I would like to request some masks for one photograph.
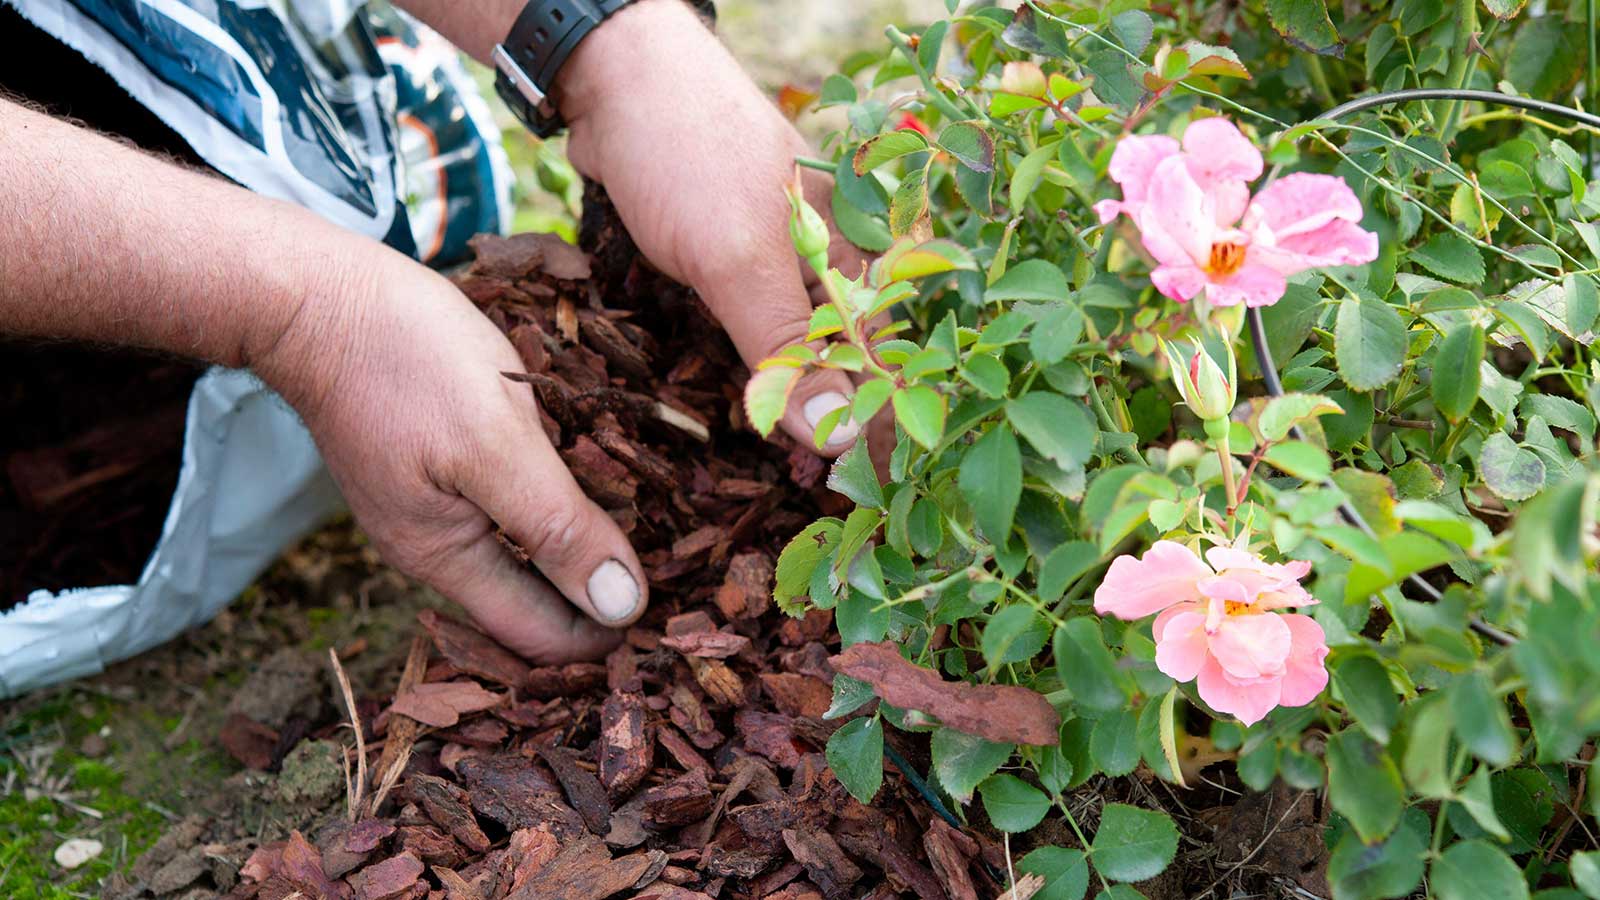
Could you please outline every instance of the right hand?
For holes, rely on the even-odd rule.
[[[640,563],[620,529],[579,487],[541,428],[532,390],[499,374],[524,368],[510,342],[448,280],[396,253],[363,240],[355,274],[305,303],[283,334],[252,367],[300,412],[355,516],[387,561],[462,605],[477,622],[505,645],[537,663],[555,664],[600,656],[619,641],[618,627],[635,621],[647,606],[647,583]],[[530,572],[510,555],[494,536],[496,524],[529,553],[540,573]]]

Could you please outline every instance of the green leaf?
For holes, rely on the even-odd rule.
[[[1514,18],[1523,8],[1529,0],[1483,0],[1485,6],[1489,12],[1497,18],[1504,20]]]
[[[1363,653],[1342,657],[1332,669],[1333,682],[1338,687],[1346,708],[1359,725],[1380,744],[1387,744],[1391,733],[1398,720],[1400,709],[1396,694],[1384,666],[1374,657]]]
[[[1084,328],[1084,316],[1080,309],[1071,302],[1063,301],[1052,305],[1039,314],[1029,338],[1029,350],[1037,363],[1048,366],[1063,360],[1080,339]]]
[[[1143,881],[1159,875],[1172,862],[1178,843],[1178,832],[1172,820],[1166,814],[1119,803],[1109,803],[1103,809],[1100,823],[1091,845],[1091,858],[1097,870],[1106,877],[1115,881],[1132,882]]]
[[[970,357],[962,366],[960,376],[986,396],[999,399],[1005,396],[1009,388],[1011,377],[1011,373],[1000,359],[993,355],[983,354]]]
[[[1600,897],[1600,851],[1580,851],[1573,854],[1569,861],[1569,867],[1574,883],[1585,896],[1594,900]]]
[[[827,755],[828,765],[851,796],[864,803],[870,803],[883,783],[883,724],[874,716],[864,716],[846,723],[828,739]]]
[[[848,104],[856,102],[858,96],[856,86],[850,78],[838,73],[832,73],[824,80],[820,90],[819,103],[822,107],[841,104]]]
[[[1328,878],[1335,897],[1348,898],[1397,898],[1409,896],[1417,887],[1423,875],[1428,846],[1425,831],[1402,824],[1386,841],[1367,845],[1353,829],[1347,831],[1334,849],[1328,863]]]
[[[913,550],[924,557],[931,557],[937,553],[944,540],[942,516],[937,503],[925,498],[915,500],[907,520],[907,537]]]
[[[938,141],[940,147],[949,153],[967,167],[977,172],[984,173],[992,172],[994,168],[995,150],[994,141],[983,127],[973,122],[956,122],[941,130]]]
[[[1478,461],[1479,474],[1492,492],[1503,499],[1517,501],[1526,500],[1534,496],[1543,486],[1545,479],[1545,464],[1535,452],[1517,444],[1502,432],[1496,432],[1483,442]]]
[[[933,771],[939,783],[958,803],[968,803],[978,784],[991,775],[1013,755],[1014,745],[994,742],[945,727],[939,727],[931,734],[930,747]]]
[[[1470,413],[1477,400],[1481,384],[1480,364],[1485,355],[1485,334],[1481,326],[1474,324],[1463,324],[1450,331],[1441,344],[1434,360],[1431,391],[1436,408],[1452,423],[1458,423]]]
[[[1025,832],[1038,825],[1050,807],[1050,800],[1042,791],[1013,775],[1001,773],[986,778],[977,789],[992,825],[1001,831],[1013,833]]]
[[[1293,426],[1319,416],[1344,413],[1343,407],[1323,395],[1291,392],[1271,399],[1261,413],[1258,424],[1263,437],[1270,442],[1285,440]]]
[[[872,700],[875,696],[873,687],[870,683],[846,676],[836,674],[832,687],[832,699],[829,707],[822,717],[825,720],[837,719],[848,715]]]
[[[1347,729],[1329,739],[1326,752],[1329,774],[1328,794],[1334,809],[1344,815],[1365,841],[1374,843],[1389,834],[1399,820],[1405,804],[1405,790],[1398,770],[1392,758],[1362,731]]]
[[[889,161],[928,148],[928,141],[914,130],[904,129],[876,136],[864,142],[856,151],[852,164],[854,172],[859,176],[865,176],[868,172]]]
[[[1502,841],[1509,841],[1512,837],[1495,813],[1490,769],[1481,766],[1473,777],[1469,779],[1457,798],[1463,807],[1479,826]]]
[[[1102,718],[1095,724],[1090,743],[1090,754],[1097,767],[1107,775],[1118,776],[1129,774],[1137,767],[1140,757],[1137,741],[1138,714],[1131,710],[1124,709]]]
[[[1058,394],[1047,391],[1034,391],[1007,403],[1007,419],[1016,430],[1042,455],[1066,469],[1082,466],[1091,459],[1097,432],[1096,424],[1084,406]]]
[[[828,487],[852,500],[859,505],[882,509],[885,505],[884,497],[867,448],[867,440],[863,437],[842,454],[832,465],[827,481]]]
[[[1504,201],[1535,196],[1535,189],[1531,178],[1525,169],[1509,160],[1495,159],[1481,166],[1479,173],[1479,180],[1482,190],[1495,198]]]
[[[872,253],[880,253],[889,249],[894,241],[886,222],[882,217],[863,210],[848,200],[836,184],[834,189],[831,210],[834,222],[840,233],[858,247]]]
[[[977,524],[989,541],[1000,546],[1006,545],[1022,487],[1022,467],[1020,451],[1015,436],[1007,426],[996,425],[966,451],[959,469],[958,485],[973,509]]]
[[[1530,891],[1520,869],[1504,852],[1481,839],[1456,843],[1449,848],[1432,864],[1429,881],[1433,894],[1442,900],[1482,900],[1493,897],[1497,900],[1527,900]]]
[[[1014,215],[1020,214],[1028,199],[1040,181],[1045,167],[1057,153],[1054,143],[1046,143],[1031,152],[1016,165],[1009,188],[1009,199],[1011,210]]]
[[[987,288],[984,295],[987,301],[1067,301],[1071,292],[1066,277],[1054,263],[1044,259],[1027,259],[1009,268],[1000,278]]]
[[[1363,295],[1355,298],[1348,298],[1340,304],[1336,324],[1335,356],[1340,374],[1348,385],[1356,391],[1371,391],[1387,384],[1399,375],[1406,358],[1407,342],[1405,324],[1398,312],[1390,305],[1373,297]]]
[[[1481,284],[1485,276],[1485,266],[1481,253],[1477,247],[1454,233],[1440,233],[1431,238],[1426,244],[1410,251],[1409,258],[1439,277],[1462,284]]]
[[[924,448],[931,449],[937,445],[943,433],[946,410],[944,395],[925,385],[914,385],[909,387],[896,389],[891,398],[896,420],[909,436]]]
[[[1458,677],[1450,689],[1450,703],[1455,722],[1455,731],[1469,751],[1492,766],[1501,767],[1509,765],[1517,756],[1517,739],[1503,701],[1493,693],[1487,676],[1480,670],[1473,670]]]
[[[1097,623],[1092,618],[1080,616],[1069,620],[1056,630],[1053,647],[1057,668],[1063,682],[1076,701],[1091,709],[1102,710],[1121,709],[1126,698],[1116,671],[1116,664],[1105,644]]]
[[[1045,879],[1045,886],[1033,896],[1033,900],[1083,900],[1090,878],[1085,854],[1079,850],[1048,846],[1032,850],[1018,862],[1016,868],[1022,873],[1036,875]]]
[[[800,376],[800,369],[786,367],[773,367],[756,372],[747,383],[744,395],[746,416],[758,433],[764,437],[770,434],[787,409],[789,397]]]
[[[1381,548],[1388,563],[1387,568],[1377,569],[1360,562],[1353,566],[1346,579],[1345,596],[1347,602],[1356,603],[1413,574],[1443,565],[1455,558],[1456,554],[1427,535],[1414,532],[1400,532],[1383,536]]]
[[[927,182],[928,168],[918,168],[906,174],[890,201],[888,224],[891,235],[897,238],[911,236],[918,223],[928,215],[930,202]]]
[[[1272,446],[1263,457],[1265,461],[1282,471],[1307,481],[1319,482],[1327,480],[1331,474],[1331,462],[1326,452],[1320,448],[1308,443],[1297,441],[1289,441]]]
[[[779,556],[775,571],[774,602],[785,612],[793,616],[799,616],[804,609],[796,599],[808,595],[812,574],[820,562],[838,547],[843,528],[842,520],[829,517],[814,522],[789,541]]]
[[[1329,17],[1324,0],[1267,0],[1266,7],[1273,29],[1281,36],[1300,49],[1319,54],[1343,57],[1343,43]]]
[[[1054,548],[1041,564],[1037,581],[1039,599],[1046,604],[1052,604],[1059,600],[1069,586],[1097,563],[1101,555],[1095,544],[1084,541],[1069,541]]]
[[[1010,663],[1023,662],[1034,658],[1050,638],[1050,625],[1030,606],[1019,604],[1004,608],[991,617],[984,626],[981,643],[981,650],[988,665],[993,668]]]

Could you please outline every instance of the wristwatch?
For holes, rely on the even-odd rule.
[[[497,73],[495,84],[496,91],[520,121],[538,137],[549,137],[565,127],[559,113],[549,101],[548,94],[561,68],[578,44],[607,18],[633,0],[530,0],[513,24],[504,42],[493,47],[492,57]],[[711,23],[715,22],[716,11],[712,0],[690,0],[690,5]]]

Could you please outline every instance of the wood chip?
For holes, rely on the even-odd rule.
[[[944,681],[938,673],[907,661],[893,642],[852,644],[830,660],[836,672],[870,683],[878,697],[899,708],[920,710],[935,716],[947,727],[996,742],[1054,746],[1059,740],[1060,716],[1043,696],[1025,687]]]
[[[627,796],[635,790],[652,768],[654,742],[646,726],[646,713],[642,697],[633,693],[613,693],[602,705],[598,755],[599,779],[612,798]]]

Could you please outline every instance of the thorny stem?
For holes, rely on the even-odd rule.
[[[1453,62],[1447,78],[1451,85],[1458,90],[1465,87],[1476,65],[1476,54],[1469,52],[1477,25],[1477,0],[1456,0],[1456,32],[1453,50]],[[1461,99],[1448,100],[1442,111],[1439,137],[1442,143],[1448,145],[1457,126],[1457,120],[1464,105]],[[1329,106],[1337,105],[1329,98]]]
[[[1231,518],[1239,502],[1239,496],[1232,466],[1233,462],[1228,435],[1225,429],[1217,441],[1216,448],[1221,466],[1226,498],[1226,515]]]

